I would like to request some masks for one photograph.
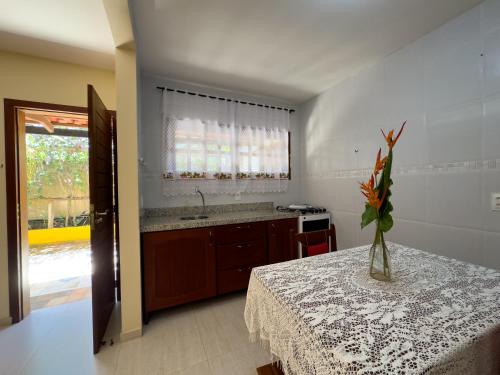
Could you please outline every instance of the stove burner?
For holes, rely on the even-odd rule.
[[[277,205],[276,210],[282,212],[294,212],[302,214],[315,214],[327,212],[326,208],[321,207],[317,207],[308,205],[291,205],[289,206],[278,206]]]

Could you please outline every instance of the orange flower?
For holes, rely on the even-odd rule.
[[[401,135],[406,123],[406,120],[402,125],[402,126],[397,135],[395,139],[393,139],[394,130],[392,130],[386,135],[382,129],[381,130],[384,137],[385,138],[389,148],[391,150],[395,145]]]
[[[377,209],[377,210],[381,207],[383,200],[379,199],[377,190],[375,188],[375,180],[373,175],[372,175],[369,181],[365,183],[360,183],[361,189],[362,194],[367,198],[368,202],[369,205]]]
[[[373,173],[375,177],[384,169],[385,164],[387,160],[387,156],[382,159],[381,158],[381,150],[380,148],[377,155],[377,159],[375,164],[374,173]]]

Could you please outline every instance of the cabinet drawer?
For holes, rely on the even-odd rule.
[[[255,222],[253,223],[246,223],[230,225],[215,228],[215,242],[219,245],[238,243],[253,241],[259,239],[265,239],[266,235],[266,222]]]
[[[217,246],[217,269],[225,269],[245,266],[253,264],[262,264],[267,263],[266,244],[264,239],[254,241],[234,244]]]
[[[240,290],[248,287],[251,271],[254,266],[247,266],[245,267],[241,267],[224,270],[218,272],[217,289],[217,294],[222,294]]]

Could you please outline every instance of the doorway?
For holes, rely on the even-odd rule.
[[[119,256],[116,157],[116,129],[115,112],[107,110],[92,86],[87,87],[88,107],[78,107],[5,99],[5,127],[7,194],[7,228],[10,312],[13,323],[17,323],[27,316],[33,308],[42,308],[83,299],[91,299],[94,353],[98,352],[113,309],[119,293]]]
[[[29,262],[28,272],[31,310],[40,309],[91,298],[90,222],[89,217],[89,193],[88,120],[87,115],[62,112],[51,112],[29,109],[18,109],[18,126],[25,128],[25,156],[19,159],[25,161],[26,177],[27,203]]]

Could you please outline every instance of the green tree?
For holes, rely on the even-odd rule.
[[[77,196],[88,196],[89,181],[88,158],[88,138],[47,135],[27,134],[26,139],[28,200],[44,198],[67,198],[67,206],[66,225],[68,225],[71,208],[71,200]]]

